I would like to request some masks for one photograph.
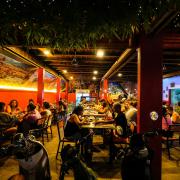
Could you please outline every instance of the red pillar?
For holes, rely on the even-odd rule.
[[[108,87],[108,80],[106,79],[104,79],[103,84],[103,89],[104,99],[107,99]]]
[[[66,85],[65,98],[68,104],[68,94],[69,82],[66,81]]]
[[[160,36],[156,37],[142,37],[140,42],[140,46],[138,49],[138,121],[137,119],[138,132],[144,132],[153,130],[157,129],[161,129],[162,119],[162,39]],[[149,146],[153,149],[154,153],[152,164],[152,168],[153,180],[161,180],[161,138],[159,136],[152,138],[152,141]],[[150,115],[152,111],[158,112],[158,120],[151,120]]]
[[[59,101],[61,96],[61,78],[57,78],[57,86],[56,99],[56,103],[57,105]]]
[[[44,96],[44,72],[45,74],[44,68],[39,68],[38,71],[38,84],[37,99],[37,103],[40,104],[41,108],[42,107]]]

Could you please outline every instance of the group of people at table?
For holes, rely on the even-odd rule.
[[[113,132],[113,137],[121,141],[128,142],[128,138],[130,134],[136,132],[137,108],[137,103],[136,99],[129,99],[121,98],[118,102],[110,103],[104,99],[100,100],[98,104],[86,101],[86,98],[82,97],[80,104],[76,106],[68,119],[65,124],[65,128],[64,133],[66,137],[71,140],[77,141],[82,139],[83,137],[88,136],[84,149],[85,149],[86,156],[91,158],[92,152],[92,130],[92,126],[89,126],[89,128],[82,128],[86,125],[92,124],[105,123],[112,124],[114,125]],[[34,129],[38,128],[37,120],[43,117],[48,117],[53,114],[50,109],[50,103],[46,102],[43,103],[43,107],[41,109],[37,104],[36,106],[31,98],[28,103],[25,111],[22,111],[18,104],[17,100],[11,100],[7,107],[4,102],[0,102],[0,129],[1,135],[6,132],[6,130],[13,128],[18,132],[23,133],[26,137],[28,134],[30,129]],[[176,112],[170,107],[163,106],[162,129],[167,129],[169,124],[174,123],[179,120],[179,114],[178,109],[179,105],[178,103]],[[67,106],[61,98],[55,112],[58,114],[58,118],[61,119],[66,115]],[[101,118],[96,118],[99,116]],[[107,134],[106,132],[102,134]]]
[[[92,158],[92,131],[96,131],[96,125],[101,129],[105,130],[106,132],[107,133],[102,133],[103,139],[107,139],[104,141],[108,143],[110,139],[112,140],[110,136],[112,136],[120,141],[127,142],[128,142],[128,138],[130,134],[134,132],[136,128],[136,119],[137,111],[136,106],[137,104],[135,100],[130,101],[125,103],[121,102],[117,102],[112,105],[111,105],[105,100],[104,99],[99,102],[99,104],[95,104],[87,102],[86,102],[84,98],[83,98],[79,105],[75,107],[75,108],[67,122],[67,124],[65,128],[65,135],[67,139],[76,141],[81,139],[85,136],[88,136],[84,149],[85,151],[85,156],[87,160]],[[103,126],[106,124],[113,124],[113,126]],[[87,135],[90,134],[89,136]]]
[[[40,107],[34,103],[33,99],[30,99],[25,110],[23,112],[20,106],[19,108],[18,101],[16,100],[11,100],[9,104],[7,106],[4,102],[0,102],[0,128],[1,136],[6,135],[8,135],[14,132],[14,131],[17,132],[22,133],[26,136],[28,135],[29,131],[29,130],[38,128],[38,124],[37,121],[42,118],[47,118],[52,115],[52,113],[50,109],[50,104],[47,102],[43,102],[43,106],[42,108],[38,108]]]

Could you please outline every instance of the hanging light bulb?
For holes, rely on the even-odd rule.
[[[78,62],[76,58],[76,51],[75,49],[75,54],[73,59],[72,60],[71,64],[75,66],[79,65],[78,64]]]

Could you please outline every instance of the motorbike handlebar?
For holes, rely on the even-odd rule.
[[[12,144],[7,145],[0,147],[0,158],[2,158],[8,156],[14,155],[18,158],[21,159],[25,158],[26,159],[33,154],[34,154],[42,148],[40,143],[36,143],[36,142],[32,136],[25,138],[22,133],[21,135],[20,133],[14,136],[13,140]]]

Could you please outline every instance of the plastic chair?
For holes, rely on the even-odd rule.
[[[58,159],[58,154],[61,154],[61,150],[63,149],[64,145],[64,143],[73,143],[77,144],[77,142],[72,140],[69,140],[64,137],[64,119],[62,119],[58,121],[57,124],[58,136],[59,140],[56,156],[57,161]],[[62,143],[62,147],[61,145]]]

